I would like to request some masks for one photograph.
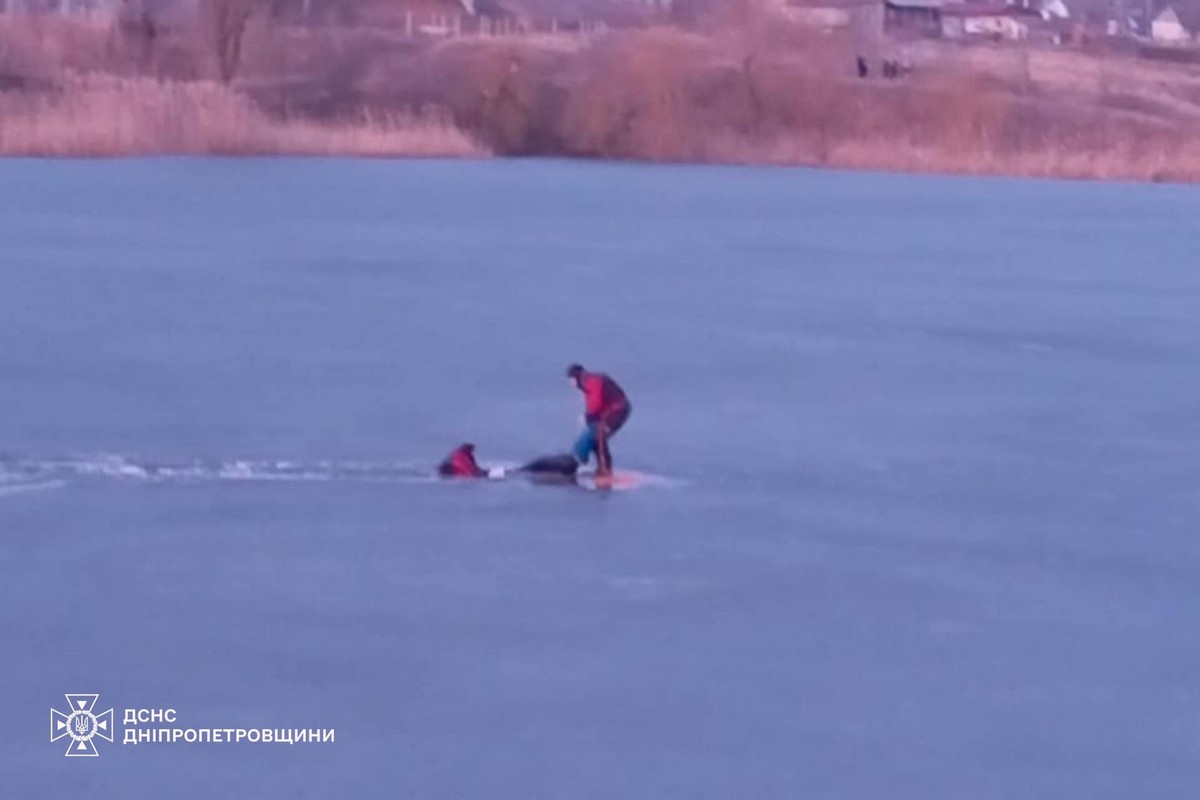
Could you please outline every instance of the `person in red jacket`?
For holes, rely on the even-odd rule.
[[[474,457],[475,444],[465,443],[456,448],[439,466],[438,473],[443,477],[459,477],[480,478],[487,477],[488,473],[479,466]]]
[[[597,455],[597,475],[610,475],[612,470],[612,462],[607,443],[623,426],[631,413],[632,407],[623,389],[607,374],[587,371],[581,364],[572,364],[567,370],[567,375],[574,385],[583,392],[585,399],[585,428],[574,445],[573,452],[578,462],[585,465],[593,452]]]

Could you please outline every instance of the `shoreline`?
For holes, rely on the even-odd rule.
[[[1200,186],[1200,177],[1153,176],[1143,177],[1133,175],[1037,170],[1024,171],[997,169],[985,170],[947,166],[926,168],[884,163],[857,164],[849,163],[818,163],[714,159],[704,160],[617,158],[567,155],[554,153],[513,155],[500,155],[488,152],[419,152],[365,153],[352,150],[315,152],[243,151],[183,151],[155,150],[101,153],[89,148],[76,152],[0,152],[0,163],[22,161],[77,161],[90,162],[188,159],[249,160],[298,160],[495,162],[516,161],[561,161],[574,163],[667,168],[674,167],[779,170],[802,170],[894,176],[915,176],[957,178],[979,178],[1004,180],[1190,187]]]
[[[272,47],[273,58],[245,64],[238,79],[224,82],[205,77],[202,43],[181,34],[173,45],[183,66],[136,67],[104,55],[102,30],[64,21],[40,20],[37,38],[0,21],[0,45],[20,43],[28,54],[0,74],[0,158],[275,157],[428,158],[552,158],[644,164],[785,167],[912,174],[1194,185],[1200,182],[1200,67],[1098,57],[1077,51],[922,43],[904,77],[863,79],[847,74],[854,42],[787,30],[792,39],[747,39],[747,35],[704,33],[666,26],[624,30],[584,41],[470,39],[382,43],[360,32],[254,28],[255,48]],[[67,60],[55,35],[93,44],[94,53],[82,61]]]

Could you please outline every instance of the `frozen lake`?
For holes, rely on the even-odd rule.
[[[0,796],[35,798],[794,798],[998,800],[1191,797],[1200,780],[1200,196],[1188,188],[527,161],[475,163],[254,160],[147,160],[99,162],[0,161]],[[516,482],[448,485],[425,477],[452,445],[472,439],[483,462],[510,462],[568,447],[582,404],[561,373],[571,360],[611,372],[630,392],[636,411],[613,447],[618,466],[655,476],[649,487],[606,494]],[[334,744],[99,744],[99,759],[65,759],[45,720],[67,692],[100,692],[99,709],[175,708],[181,727],[336,728]]]

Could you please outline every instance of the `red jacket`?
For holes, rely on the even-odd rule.
[[[472,445],[462,445],[450,454],[439,466],[439,474],[445,477],[486,477],[488,473],[478,465],[474,457]]]
[[[578,384],[585,397],[586,411],[586,419],[589,424],[609,417],[628,406],[628,400],[623,390],[611,377],[603,373],[584,372],[579,379]]]

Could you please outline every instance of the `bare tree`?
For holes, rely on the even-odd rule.
[[[161,4],[150,0],[123,0],[118,13],[115,30],[120,41],[120,45],[127,58],[136,60],[139,71],[148,74],[154,70],[156,58],[156,45],[163,32],[159,16]]]
[[[584,154],[623,158],[678,159],[690,156],[694,145],[687,80],[697,62],[688,37],[666,30],[652,30],[639,33],[597,50],[593,56],[596,60],[587,77],[567,98],[561,130],[573,151]]]
[[[243,40],[248,23],[258,4],[257,0],[200,0],[199,6],[200,22],[204,37],[216,60],[220,77],[225,84],[231,83],[236,76],[241,62]]]

